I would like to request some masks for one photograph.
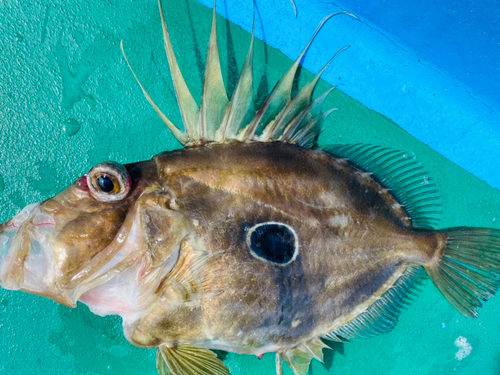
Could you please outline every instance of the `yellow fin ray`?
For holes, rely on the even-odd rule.
[[[158,348],[157,357],[157,368],[160,375],[230,375],[229,371],[226,367],[223,362],[218,359],[215,353],[208,349],[200,347],[195,347],[185,344],[181,344],[173,347],[169,347],[162,345]]]

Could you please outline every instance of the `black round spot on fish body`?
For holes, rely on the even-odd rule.
[[[113,191],[115,187],[114,184],[114,183],[111,178],[105,175],[102,175],[98,177],[97,182],[99,186],[100,189],[104,192],[108,193]]]
[[[287,225],[275,222],[269,222],[256,225],[249,229],[247,236],[247,244],[252,254],[256,257],[268,262],[278,265],[286,265],[293,261],[296,257],[298,252],[298,242],[294,230]]]

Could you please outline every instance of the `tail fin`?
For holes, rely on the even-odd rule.
[[[427,272],[436,286],[447,299],[459,312],[468,317],[473,318],[478,317],[477,308],[482,307],[482,302],[487,300],[494,295],[500,285],[500,230],[481,228],[473,228],[459,227],[438,231],[446,237],[446,247],[441,259],[433,265],[425,267]]]

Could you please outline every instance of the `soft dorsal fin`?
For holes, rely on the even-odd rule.
[[[413,154],[373,145],[356,144],[352,145],[336,145],[325,148],[326,152],[334,156],[347,159],[356,167],[372,174],[373,178],[383,186],[389,189],[398,202],[403,205],[406,212],[410,218],[413,228],[426,229],[432,229],[440,222],[441,214],[441,199],[436,184]]]
[[[280,355],[287,363],[294,373],[296,375],[307,375],[311,360],[314,358],[323,363],[323,349],[330,349],[320,338],[315,338],[315,339],[305,342],[294,348],[285,351]]]
[[[308,148],[312,146],[321,129],[321,124],[329,112],[321,113],[320,105],[325,97],[318,102],[312,103],[312,94],[321,74],[336,56],[348,47],[342,48],[317,75],[314,79],[303,87],[293,99],[291,98],[292,86],[298,66],[318,32],[329,19],[338,14],[346,14],[355,18],[351,13],[345,12],[333,13],[322,20],[313,36],[286,74],[280,79],[259,110],[255,112],[253,106],[253,75],[252,70],[253,48],[253,32],[248,54],[235,91],[229,102],[222,77],[218,51],[216,29],[216,5],[214,0],[212,28],[208,47],[206,67],[200,108],[199,109],[184,80],[175,56],[161,6],[161,0],[159,1],[165,48],[185,131],[172,123],[155,104],[139,81],[137,76],[133,73],[147,99],[175,137],[184,145],[189,147],[215,143],[261,141],[269,142],[278,141],[297,144]]]
[[[412,299],[415,295],[414,291],[420,283],[424,275],[420,266],[408,266],[401,276],[397,280],[391,288],[386,292],[365,311],[346,324],[330,333],[324,335],[323,338],[337,342],[348,341],[357,338],[366,338],[376,336],[390,331],[398,321],[398,317],[401,311]]]
[[[229,371],[221,360],[218,359],[215,353],[208,349],[200,347],[195,347],[185,344],[181,344],[170,347],[162,345],[158,348],[157,357],[157,369],[160,375],[230,375]]]

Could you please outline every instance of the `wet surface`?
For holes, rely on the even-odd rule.
[[[155,3],[80,1],[68,3],[56,0],[35,4],[13,1],[0,4],[3,59],[0,68],[0,148],[3,154],[0,181],[0,222],[6,221],[28,204],[41,201],[59,192],[100,162],[112,159],[122,163],[144,160],[162,151],[179,147],[146,101],[121,56],[119,41],[123,38],[128,57],[149,93],[175,124],[181,123],[163,49],[159,19]],[[469,320],[455,312],[429,282],[415,303],[401,315],[400,322],[391,333],[375,338],[344,344],[333,344],[334,351],[326,355],[325,365],[313,361],[311,374],[445,374],[449,373],[495,375],[500,373],[500,356],[498,315],[500,298],[496,297],[481,310],[479,319]],[[39,297],[0,290],[0,373],[61,374],[155,374],[155,351],[135,348],[122,337],[120,319],[113,317],[102,318],[91,314],[83,304],[71,310]],[[363,142],[414,152],[436,181],[443,196],[444,227],[463,225],[500,227],[500,192],[466,172],[413,138],[387,118],[372,111],[338,91],[333,91],[324,107],[339,107],[324,126],[320,139],[320,145]],[[163,2],[176,53],[188,84],[198,101],[201,93],[201,77],[198,60],[204,61],[212,11],[195,2],[188,1],[177,4],[173,0]],[[255,53],[255,89],[267,93],[292,62],[279,53],[256,42]],[[225,31],[226,23],[221,20],[219,38],[224,78],[228,70],[239,71],[245,58],[250,36],[233,25],[229,34]],[[274,374],[274,357],[267,353],[260,361],[255,357],[228,353],[222,355],[233,375]],[[459,336],[465,337],[474,349],[461,361],[454,359],[458,348],[453,344]],[[79,131],[69,136],[63,125],[70,118],[80,125]],[[236,57],[225,58],[228,41]],[[300,83],[312,76],[303,68]],[[316,92],[321,93],[330,86],[322,82]]]

